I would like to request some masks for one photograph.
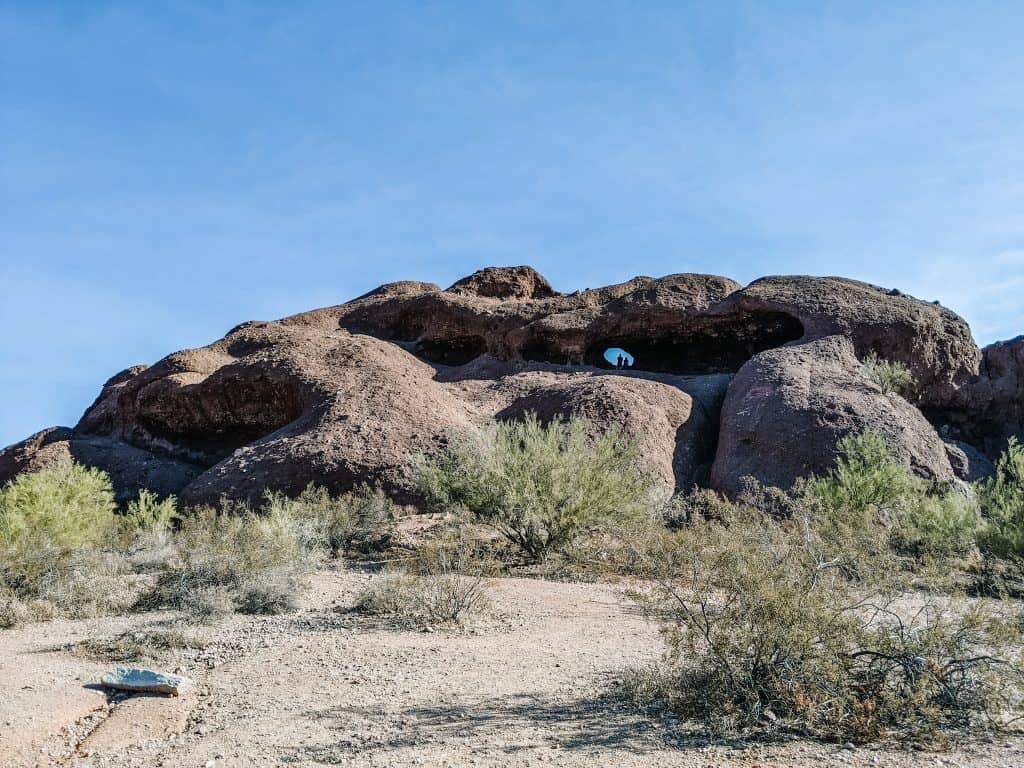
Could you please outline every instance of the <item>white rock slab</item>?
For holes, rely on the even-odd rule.
[[[105,687],[132,692],[146,692],[166,694],[176,696],[191,686],[191,681],[187,678],[176,675],[143,669],[118,668],[113,672],[108,672],[101,677],[100,683]]]

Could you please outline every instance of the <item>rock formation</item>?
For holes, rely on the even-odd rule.
[[[415,500],[405,472],[413,454],[438,450],[449,435],[493,419],[515,418],[531,410],[546,418],[583,414],[599,429],[619,426],[638,440],[649,469],[666,491],[704,483],[733,494],[747,475],[784,488],[801,475],[828,470],[839,438],[869,428],[887,434],[900,456],[915,471],[940,481],[978,475],[1024,419],[1024,340],[979,351],[965,322],[947,309],[881,288],[841,278],[770,277],[743,287],[727,278],[694,274],[636,278],[618,285],[561,295],[530,267],[484,269],[444,290],[425,282],[390,283],[347,303],[270,322],[245,322],[208,347],[177,352],[148,367],[138,365],[110,379],[74,429],[50,429],[0,452],[0,482],[64,456],[107,470],[124,497],[144,486],[194,502],[214,502],[222,496],[255,499],[267,488],[295,494],[312,481],[340,491],[364,481],[379,482],[401,500]],[[864,375],[859,361],[870,353],[908,365],[920,386],[915,404],[883,392]],[[627,349],[636,359],[633,369],[615,371],[602,357],[611,346]]]

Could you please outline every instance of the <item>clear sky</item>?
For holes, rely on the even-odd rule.
[[[214,340],[242,320],[271,318],[349,299],[385,281],[420,278],[445,285],[483,265],[531,264],[564,291],[680,271],[713,272],[746,282],[765,274],[844,274],[940,301],[967,317],[982,344],[1024,332],[1024,9],[1019,3],[867,2],[456,2],[52,2],[0,2],[0,446],[49,425],[74,423],[108,376],[130,365]]]

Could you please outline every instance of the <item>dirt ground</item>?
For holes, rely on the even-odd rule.
[[[622,669],[656,659],[662,649],[656,626],[643,617],[614,586],[500,578],[492,583],[493,614],[470,629],[454,633],[398,630],[344,610],[373,575],[355,571],[319,572],[300,612],[285,617],[235,617],[209,630],[213,642],[201,650],[170,650],[149,666],[182,673],[196,680],[194,690],[181,697],[109,697],[95,685],[100,675],[117,664],[81,647],[82,641],[113,636],[126,629],[165,625],[175,617],[166,613],[83,621],[56,621],[0,632],[0,766],[223,768],[247,766],[668,766],[768,768],[772,766],[1024,766],[1024,739],[1002,740],[944,753],[840,747],[803,741],[776,743],[711,743],[674,724],[647,721],[618,703],[614,690]]]

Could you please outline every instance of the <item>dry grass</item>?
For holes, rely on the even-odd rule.
[[[392,572],[377,580],[356,599],[356,609],[364,613],[384,617],[406,627],[444,627],[461,626],[485,613],[489,609],[488,578],[498,566],[481,551],[479,539],[463,528],[455,528],[420,548],[406,564],[406,570]]]
[[[208,631],[192,626],[173,624],[165,626],[155,626],[129,630],[111,636],[89,639],[77,646],[88,655],[108,661],[122,663],[133,663],[145,660],[157,659],[170,652],[185,650],[202,650],[212,642]]]
[[[315,530],[307,521],[299,520],[285,508],[273,505],[262,515],[238,504],[219,511],[207,508],[195,511],[186,518],[176,536],[176,555],[161,573],[154,588],[143,602],[146,607],[172,607],[187,611],[197,620],[209,620],[234,610],[246,613],[276,614],[294,610],[309,575],[322,559]]]

